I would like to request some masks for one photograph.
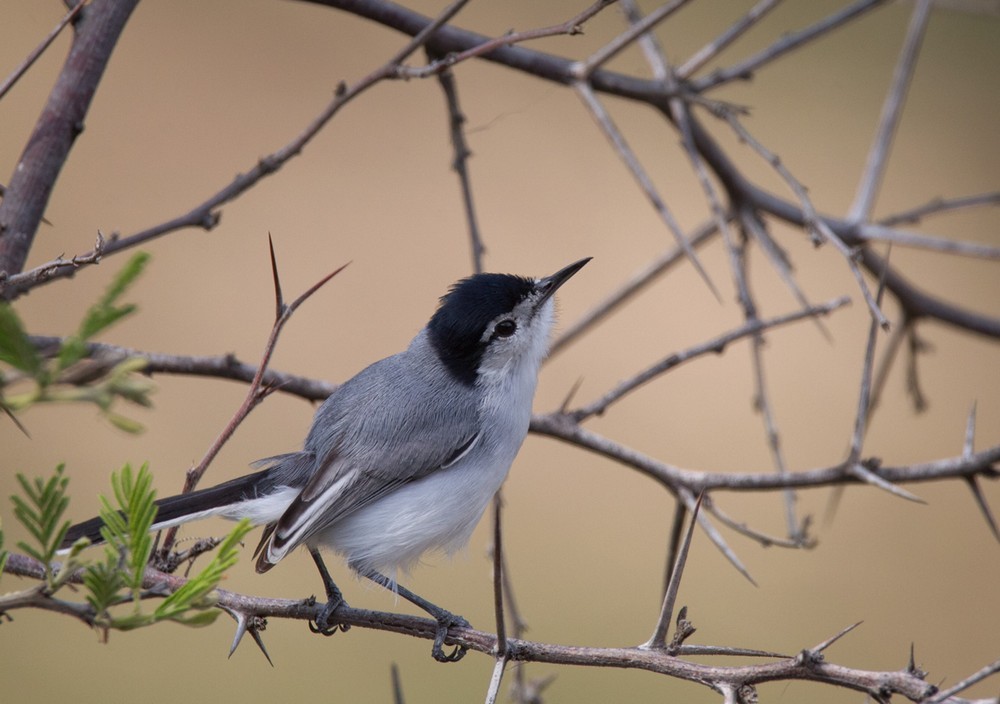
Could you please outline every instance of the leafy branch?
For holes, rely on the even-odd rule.
[[[12,496],[15,516],[31,535],[31,541],[18,541],[18,548],[43,567],[38,585],[0,597],[0,615],[16,609],[34,607],[71,614],[100,631],[105,641],[110,630],[127,631],[165,621],[172,621],[191,626],[202,626],[214,622],[218,615],[216,589],[223,576],[237,561],[240,542],[252,526],[246,521],[241,522],[221,541],[213,558],[200,572],[176,589],[147,585],[147,566],[154,547],[150,532],[157,510],[151,475],[146,464],[135,473],[129,465],[111,475],[115,504],[105,497],[101,499],[102,536],[106,542],[103,560],[84,562],[79,555],[90,543],[85,537],[70,547],[67,560],[61,564],[53,562],[70,524],[63,519],[69,500],[66,491],[68,482],[61,464],[50,478],[29,480],[18,474],[24,496]],[[69,582],[83,583],[85,593],[83,602],[64,600],[56,595]],[[153,598],[163,598],[152,612],[142,609],[143,602]],[[9,556],[6,551],[0,550],[0,567],[5,567]],[[131,604],[132,609],[123,613],[115,607]],[[0,531],[0,549],[4,536]]]
[[[107,364],[87,359],[90,342],[97,335],[137,310],[136,304],[119,302],[123,295],[141,274],[149,260],[149,254],[140,252],[134,255],[114,278],[105,293],[88,310],[81,321],[76,333],[65,338],[55,354],[43,354],[32,343],[21,320],[10,304],[0,302],[0,360],[15,370],[6,374],[0,371],[0,407],[10,416],[35,404],[47,402],[92,402],[112,424],[129,432],[139,432],[143,427],[134,420],[111,411],[115,400],[120,399],[145,407],[150,406],[151,383],[135,374],[145,369],[145,361],[137,359],[126,359]],[[4,394],[6,387],[30,380],[34,387],[16,394]]]

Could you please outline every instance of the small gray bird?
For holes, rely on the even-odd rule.
[[[541,279],[501,274],[478,274],[457,282],[442,299],[435,314],[404,351],[372,364],[339,387],[318,409],[302,450],[260,461],[261,471],[209,488],[159,500],[154,531],[212,515],[266,525],[257,553],[256,571],[266,572],[300,544],[308,547],[323,580],[328,600],[312,629],[328,635],[338,630],[329,620],[344,600],[319,554],[320,546],[342,555],[352,570],[397,593],[429,613],[439,623],[432,653],[438,661],[455,661],[465,654],[463,648],[446,655],[442,647],[450,625],[469,626],[467,621],[419,597],[395,582],[398,570],[407,570],[426,552],[436,548],[451,553],[465,545],[495,493],[499,489],[527,434],[539,367],[546,354],[554,317],[554,292],[589,261],[587,257]],[[98,517],[70,528],[64,547],[85,536],[98,543],[102,521]]]

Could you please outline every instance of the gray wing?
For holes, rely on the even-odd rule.
[[[314,470],[303,488],[275,525],[269,549],[262,552],[257,569],[262,572],[293,548],[316,532],[405,484],[452,464],[474,445],[478,437],[477,410],[472,391],[451,378],[443,369],[412,364],[413,347],[408,351],[373,364],[340,387],[318,410],[303,451],[314,457]]]

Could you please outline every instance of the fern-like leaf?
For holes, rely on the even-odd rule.
[[[85,356],[87,341],[122,318],[134,312],[136,308],[134,304],[117,305],[116,302],[141,273],[148,262],[149,254],[141,252],[134,255],[115,277],[104,294],[88,311],[81,323],[77,333],[65,341],[59,355],[58,370],[64,370]]]
[[[69,501],[66,495],[68,480],[63,474],[65,465],[60,464],[53,475],[47,481],[37,477],[32,483],[21,473],[16,476],[26,498],[15,495],[11,497],[14,507],[15,516],[27,530],[35,540],[35,544],[19,541],[17,547],[46,565],[47,580],[51,582],[51,563],[71,523],[62,519]]]

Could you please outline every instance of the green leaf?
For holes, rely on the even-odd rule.
[[[69,521],[62,521],[69,500],[65,493],[69,478],[63,477],[64,465],[60,464],[53,475],[47,481],[37,477],[32,483],[22,474],[16,474],[17,479],[26,498],[15,495],[11,497],[14,507],[14,514],[35,540],[36,545],[19,540],[18,547],[28,554],[46,565],[47,581],[51,582],[51,562],[60,546],[70,525]]]
[[[104,524],[100,531],[108,545],[107,560],[119,564],[123,585],[131,589],[135,606],[138,611],[143,577],[152,549],[152,539],[149,532],[153,523],[157,509],[155,502],[155,491],[152,487],[152,476],[146,463],[141,467],[137,474],[133,474],[131,466],[127,463],[120,472],[112,473],[111,481],[118,508],[113,508],[106,497],[101,497],[102,506],[100,514]]]
[[[216,553],[212,560],[201,572],[164,600],[154,613],[156,620],[168,619],[183,622],[190,617],[185,614],[191,609],[207,609],[216,603],[211,594],[226,571],[236,563],[241,539],[251,530],[252,526],[247,519],[243,519],[218,546]]]
[[[92,564],[86,567],[82,577],[84,586],[87,591],[86,600],[95,613],[97,623],[101,625],[109,625],[112,619],[107,613],[108,609],[120,600],[119,593],[125,586],[122,572],[118,566],[115,552],[109,551],[106,555],[105,561]]]
[[[41,359],[28,337],[19,318],[11,306],[7,303],[0,303],[0,360],[34,377],[38,375],[41,365]]]
[[[135,254],[115,277],[102,297],[90,308],[82,321],[76,335],[66,340],[60,352],[58,363],[58,370],[64,370],[81,359],[86,354],[86,342],[100,332],[136,310],[136,306],[132,304],[116,305],[116,302],[142,272],[151,257],[146,253],[140,252]]]
[[[137,434],[141,433],[145,430],[145,426],[135,420],[110,411],[105,411],[103,415],[110,423],[119,429],[131,434]]]

